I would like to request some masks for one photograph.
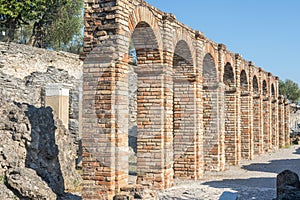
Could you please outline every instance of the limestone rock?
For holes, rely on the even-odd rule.
[[[9,200],[15,200],[16,198],[15,194],[10,190],[6,187],[7,186],[3,184],[5,183],[0,183],[0,196],[2,199]],[[3,181],[2,179],[1,181]]]
[[[25,196],[34,199],[42,199],[41,194],[51,194],[47,191],[51,191],[54,194],[60,196],[64,195],[65,190],[74,190],[81,184],[81,178],[75,169],[76,147],[72,138],[59,119],[53,115],[51,108],[37,108],[31,105],[15,103],[2,104],[0,108],[0,175],[4,176],[6,173],[9,186],[20,192],[20,196]],[[34,187],[41,187],[39,190]],[[38,193],[35,192],[44,192],[40,194]]]
[[[56,200],[56,195],[48,186],[36,173],[34,170],[27,168],[16,168],[11,170],[10,170],[7,176],[7,179],[8,185],[16,191],[23,197],[32,199],[33,200]]]

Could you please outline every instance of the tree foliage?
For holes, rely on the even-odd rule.
[[[83,24],[82,18],[83,0],[0,0],[0,19],[1,27],[5,29],[7,33],[7,41],[14,41],[17,34],[21,34],[24,43],[27,43],[33,46],[47,48],[61,49],[68,44],[74,37],[74,35],[80,35]],[[23,31],[28,29],[30,27],[31,32],[30,36],[24,36]]]
[[[300,90],[298,84],[292,81],[293,80],[286,79],[285,82],[280,80],[279,83],[279,93],[288,99],[293,103],[298,103],[300,99]]]

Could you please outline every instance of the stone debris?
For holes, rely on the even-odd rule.
[[[36,174],[36,171],[28,168],[14,168],[10,170],[9,171],[7,175],[7,185],[14,190],[16,194],[19,194],[17,196],[24,198],[28,198],[34,200],[56,200],[57,196],[47,184],[45,181],[43,181],[41,177]]]
[[[81,184],[81,178],[75,170],[76,147],[70,134],[64,127],[61,122],[57,117],[53,116],[51,108],[38,108],[25,104],[21,104],[10,102],[1,106],[0,111],[0,116],[1,120],[0,125],[0,177],[3,177],[3,183],[8,186],[8,190],[12,188],[15,195],[19,197],[27,197],[31,199],[56,199],[56,196],[64,195],[65,190],[75,190]],[[11,193],[6,189],[3,195],[9,197]]]
[[[297,173],[293,172],[289,170],[285,170],[277,175],[277,200],[300,200],[300,182]]]

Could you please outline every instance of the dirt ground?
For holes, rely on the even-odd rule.
[[[233,199],[244,200],[251,200],[255,199],[260,200],[273,200],[276,196],[276,175],[286,169],[296,172],[300,176],[300,145],[295,145],[288,148],[281,149],[276,151],[259,156],[257,156],[252,160],[242,161],[240,165],[229,167],[225,172],[206,173],[201,181],[177,181],[174,187],[170,188],[159,193],[159,199],[164,200],[170,199],[179,200],[185,199],[200,200],[229,200]]]

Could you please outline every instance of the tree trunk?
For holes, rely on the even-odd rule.
[[[8,35],[7,33],[8,37],[8,42],[10,42],[14,40],[15,32],[17,26],[16,25],[16,21],[14,19],[10,18],[8,21],[9,26],[8,27]]]

